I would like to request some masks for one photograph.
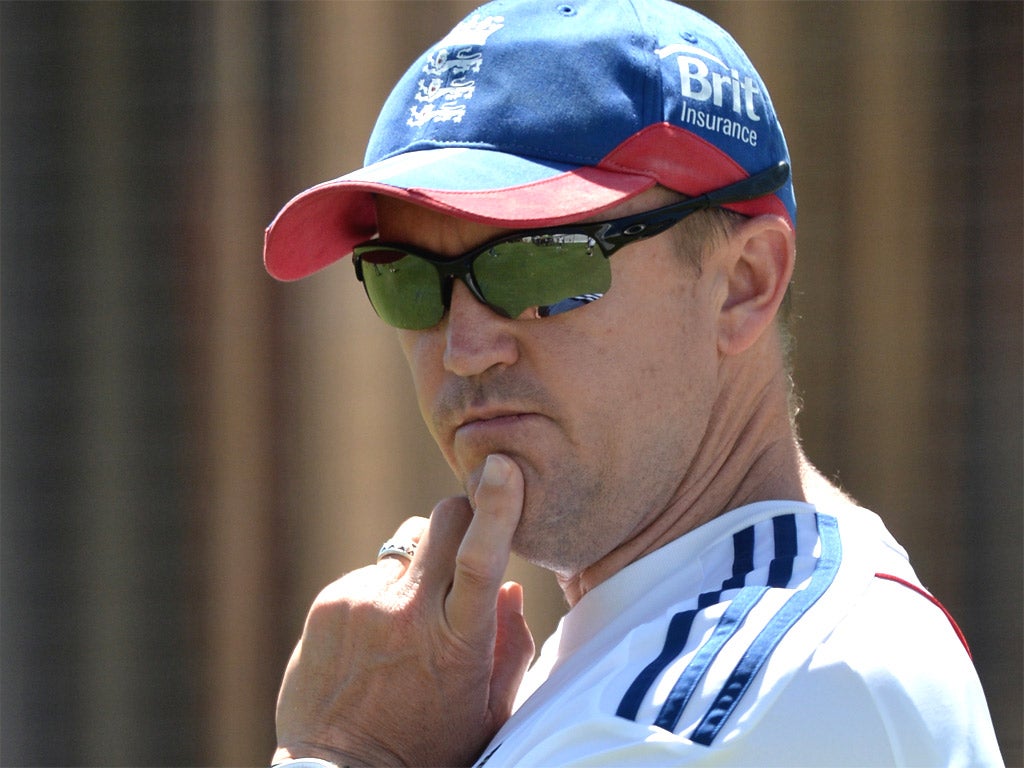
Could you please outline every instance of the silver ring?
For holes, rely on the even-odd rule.
[[[416,548],[416,544],[412,543],[402,543],[392,540],[388,540],[383,544],[378,552],[376,560],[379,563],[384,557],[395,556],[410,561],[414,556]]]

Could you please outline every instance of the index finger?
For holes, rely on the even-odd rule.
[[[489,631],[496,621],[495,614],[498,595],[510,557],[513,536],[521,516],[524,497],[524,482],[521,470],[511,459],[498,453],[488,456],[474,499],[475,513],[458,551],[452,587],[446,600],[446,612],[451,629],[462,638],[469,638],[482,630]],[[481,625],[481,617],[490,617],[490,621]]]

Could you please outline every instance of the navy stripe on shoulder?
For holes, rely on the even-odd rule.
[[[671,620],[662,651],[640,674],[630,686],[617,708],[616,715],[634,721],[645,696],[650,687],[667,666],[682,653],[689,635],[693,620],[697,612],[696,609],[677,613]]]
[[[797,554],[797,527],[795,514],[777,516],[772,520],[775,546],[775,555],[769,566],[768,587],[783,588],[787,587],[792,576],[794,560]]]
[[[690,700],[698,684],[717,657],[720,650],[740,627],[748,614],[770,587],[786,588],[793,573],[793,562],[797,552],[797,530],[795,514],[777,516],[772,519],[774,554],[770,564],[767,587],[759,586],[744,587],[732,601],[707,642],[702,646],[678,679],[655,721],[655,725],[670,731],[675,731],[683,711]],[[737,563],[742,559],[743,566],[749,573],[755,566],[753,558],[754,528],[750,527],[736,536]]]
[[[662,707],[654,724],[666,730],[674,731],[685,707],[689,701],[700,680],[717,657],[721,649],[742,625],[750,611],[767,591],[767,587],[743,587],[732,601],[715,628],[710,638],[705,642],[680,676]]]
[[[675,615],[670,622],[662,650],[656,658],[644,668],[627,690],[616,711],[617,716],[636,721],[642,703],[650,688],[667,667],[685,651],[694,618],[698,611],[720,602],[724,590],[744,587],[747,573],[754,569],[755,528],[752,526],[733,534],[733,559],[730,576],[723,581],[719,589],[701,593],[697,599],[697,608],[681,612]],[[738,617],[737,612],[742,608],[743,601],[729,617],[730,620],[737,619],[739,623],[756,601],[755,599]],[[722,645],[740,624],[734,624],[726,637],[720,638]],[[707,659],[707,663],[712,662],[718,650]]]
[[[825,592],[834,580],[841,561],[842,549],[836,518],[817,515],[817,526],[821,543],[821,554],[816,568],[807,587],[795,593],[771,619],[744,654],[720,692],[690,737],[693,742],[709,746],[738,705],[754,678],[787,632],[799,619]]]
[[[660,707],[652,724],[675,733],[684,711],[723,649],[743,625],[750,613],[771,589],[792,588],[797,557],[811,557],[811,548],[820,542],[821,549],[806,587],[792,594],[767,623],[748,648],[690,737],[694,742],[710,745],[738,704],[754,678],[784,636],[800,617],[825,591],[834,579],[841,557],[838,527],[834,518],[806,515],[806,524],[799,522],[797,514],[784,514],[739,531],[732,538],[732,564],[720,587],[702,592],[696,599],[696,608],[679,612],[670,621],[661,652],[637,676],[626,691],[616,711],[617,716],[636,721],[649,693],[668,668],[685,654],[693,654]],[[722,602],[722,595],[731,592],[724,611],[704,641],[700,635],[690,638],[697,615],[707,608]],[[799,580],[807,579],[806,570]]]

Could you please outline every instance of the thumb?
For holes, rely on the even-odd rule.
[[[523,506],[523,477],[517,465],[509,458],[495,454],[488,457],[475,498],[476,508],[457,553],[455,571],[451,588],[446,599],[446,611],[452,630],[460,637],[468,641],[480,641],[485,632],[487,646],[494,640],[494,617],[497,597],[510,557],[513,538]]]

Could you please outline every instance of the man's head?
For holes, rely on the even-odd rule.
[[[795,209],[786,146],[765,88],[742,52],[721,29],[692,11],[662,0],[493,3],[479,10],[415,63],[386,103],[370,143],[365,168],[295,197],[268,229],[265,255],[269,271],[281,279],[300,278],[350,253],[378,314],[399,330],[424,418],[453,470],[472,495],[487,455],[502,452],[517,462],[525,477],[525,505],[515,547],[525,557],[564,574],[577,574],[632,539],[641,549],[679,531],[679,516],[702,502],[713,515],[738,499],[730,474],[743,475],[757,458],[762,430],[756,419],[765,391],[782,369],[771,326],[792,272]],[[742,216],[721,218],[719,205]]]

